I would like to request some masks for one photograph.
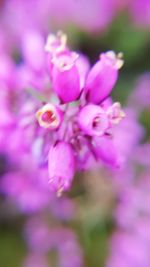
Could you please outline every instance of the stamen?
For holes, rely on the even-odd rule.
[[[41,118],[44,122],[51,123],[56,120],[56,117],[55,117],[53,112],[51,111],[45,111],[47,112],[43,113]]]
[[[55,106],[51,104],[47,104],[42,107],[42,108],[37,111],[36,116],[39,123],[41,127],[46,128],[56,129],[59,125],[60,121],[60,117],[58,112]]]

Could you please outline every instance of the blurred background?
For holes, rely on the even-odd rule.
[[[149,141],[150,135],[150,6],[150,0],[29,0],[0,0],[0,54],[2,59],[0,63],[0,95],[2,99],[5,87],[1,77],[6,77],[9,72],[13,74],[8,60],[2,60],[7,57],[19,65],[22,60],[22,45],[24,36],[27,32],[36,31],[46,38],[49,33],[55,33],[59,30],[64,31],[68,37],[69,46],[89,57],[91,64],[95,62],[101,52],[112,50],[124,53],[124,65],[120,72],[119,78],[113,92],[113,99],[137,114],[125,131],[129,131],[132,137],[124,141],[129,148],[126,166],[118,172],[103,166],[98,170],[77,174],[71,190],[61,198],[50,197],[49,204],[27,212],[26,200],[12,194],[15,178],[7,176],[5,184],[10,188],[7,193],[2,190],[0,197],[0,267],[44,267],[48,266],[73,267],[83,266],[90,267],[150,267],[150,261],[150,145]],[[9,158],[1,148],[0,155],[0,175],[2,181],[8,172]],[[3,130],[1,124],[0,135]],[[5,187],[3,182],[0,187]],[[8,133],[6,139],[10,138]]]

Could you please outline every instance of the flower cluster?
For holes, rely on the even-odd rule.
[[[121,108],[120,103],[113,103],[110,98],[110,94],[118,78],[118,71],[123,64],[122,55],[121,53],[117,55],[112,51],[105,52],[100,55],[98,60],[91,69],[86,57],[69,49],[66,42],[67,38],[65,34],[59,32],[57,36],[49,34],[45,47],[47,54],[47,66],[49,75],[51,79],[51,86],[52,88],[50,100],[42,105],[36,112],[36,117],[39,125],[43,130],[42,134],[46,133],[51,135],[51,144],[48,155],[49,185],[51,189],[59,194],[69,189],[76,169],[86,169],[91,167],[95,161],[101,161],[112,166],[118,167],[120,163],[114,140],[114,130],[125,115]]]
[[[19,65],[14,62],[7,56],[1,57],[0,79],[1,87],[5,90],[1,91],[0,110],[3,115],[0,121],[0,145],[1,153],[7,157],[12,165],[8,174],[5,175],[4,183],[2,187],[6,193],[10,195],[10,191],[6,189],[7,180],[10,181],[13,176],[17,186],[18,181],[15,177],[31,177],[28,184],[36,184],[35,175],[39,178],[40,185],[40,176],[45,177],[49,176],[49,188],[59,195],[64,191],[69,190],[76,170],[86,170],[102,164],[105,164],[112,167],[119,167],[126,159],[127,153],[122,144],[124,133],[124,123],[120,121],[125,115],[121,108],[120,103],[114,103],[110,97],[111,92],[116,83],[118,77],[118,73],[123,63],[121,52],[117,55],[112,51],[101,53],[97,62],[91,67],[88,59],[84,55],[70,50],[67,44],[67,36],[60,31],[56,36],[52,34],[49,35],[45,46],[45,54],[44,51],[44,38],[38,31],[28,31],[22,40],[22,57],[23,59]],[[21,185],[20,189],[11,193],[14,196],[17,192],[17,198],[20,202]],[[37,192],[39,196],[39,187],[36,186]],[[43,196],[46,188],[44,184]],[[33,198],[32,202],[34,207],[35,202]],[[6,136],[10,136],[9,137],[6,143]]]

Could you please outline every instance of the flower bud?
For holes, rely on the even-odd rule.
[[[100,59],[93,67],[89,73],[86,81],[85,88],[85,92],[87,100],[90,102],[97,104],[103,101],[107,97],[108,97],[112,90],[117,80],[118,76],[118,69],[120,69],[123,64],[123,60],[119,58],[121,55],[116,56],[114,52],[113,51],[109,51],[100,55]]]
[[[92,104],[88,104],[87,106],[83,107],[79,113],[78,118],[78,123],[82,131],[86,134],[92,136],[99,136],[103,135],[108,128],[109,126],[109,122],[107,116],[107,115],[104,110],[100,107],[96,105]]]
[[[63,103],[66,103],[71,102],[77,100],[80,94],[80,78],[79,74],[78,69],[75,63],[78,56],[77,54],[68,52],[67,54],[66,52],[56,56],[52,61],[53,65],[52,72],[52,76],[51,74],[52,80],[53,88],[55,92]]]
[[[60,195],[62,191],[65,191],[69,189],[75,172],[75,162],[73,150],[70,144],[67,143],[63,141],[59,141],[54,145],[50,148],[48,164],[49,172],[49,181],[50,187],[52,191],[55,191]]]
[[[47,128],[53,130],[57,129],[60,125],[63,117],[63,114],[61,110],[57,107],[52,104],[49,104],[49,103],[45,105],[42,108],[37,111],[36,116],[40,126],[44,128]]]

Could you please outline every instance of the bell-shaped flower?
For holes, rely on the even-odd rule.
[[[87,105],[81,109],[78,115],[78,123],[81,130],[86,134],[92,136],[100,136],[104,134],[105,132],[109,127],[109,123],[107,115],[105,111],[99,106],[93,104],[89,104]]]
[[[77,53],[71,52],[65,52],[58,55],[52,59],[53,66],[52,69],[52,73],[51,73],[53,89],[57,95],[60,99],[62,103],[66,103],[70,102],[75,101],[79,98],[80,92],[80,77],[78,69],[76,65],[76,61],[78,57]]]
[[[99,61],[94,65],[88,75],[84,89],[85,91],[87,101],[97,104],[100,103],[108,97],[112,90],[117,80],[118,76],[118,71],[121,67],[123,65],[123,61],[121,58],[121,54],[116,55],[113,51],[109,51],[105,53],[101,53]]]
[[[36,112],[36,116],[40,126],[44,128],[50,129],[52,130],[56,130],[60,125],[62,121],[63,117],[63,113],[59,108],[52,104],[49,103],[45,105]]]
[[[71,145],[70,144],[63,141],[58,141],[57,143],[50,148],[48,161],[49,177],[49,181],[50,189],[53,191],[57,192],[58,196],[64,191],[68,190],[70,188],[73,177],[75,173],[75,162],[74,153]]]

